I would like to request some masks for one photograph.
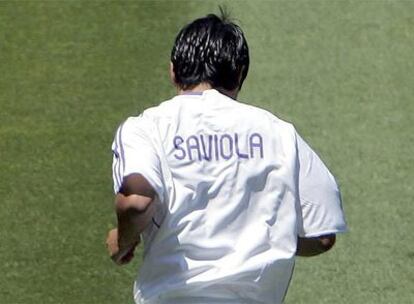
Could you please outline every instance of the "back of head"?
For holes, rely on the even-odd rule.
[[[222,10],[221,17],[211,14],[203,18],[197,19],[184,27],[177,36],[171,54],[171,60],[175,78],[175,82],[181,89],[186,90],[204,82],[208,83],[214,88],[220,89],[220,88],[231,91],[241,87],[243,82],[247,75],[249,64],[249,54],[247,42],[240,27],[230,21]]]

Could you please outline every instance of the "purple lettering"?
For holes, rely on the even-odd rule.
[[[229,160],[233,157],[240,159],[247,159],[257,157],[264,158],[264,146],[263,137],[258,133],[253,133],[247,137],[241,136],[240,138],[238,133],[231,134],[214,134],[208,135],[204,134],[192,135],[186,138],[177,135],[173,138],[174,156],[177,160],[182,160],[187,159],[191,161],[195,160],[198,161],[212,161],[214,157],[215,161],[223,160]],[[247,143],[247,148],[244,144]]]
[[[230,135],[226,134],[225,134],[221,136],[220,141],[220,153],[222,157],[223,158],[227,160],[231,158],[233,154],[233,141]],[[227,145],[227,149],[226,149],[225,140],[226,138],[228,143]],[[228,154],[225,153],[226,150]]]
[[[237,156],[240,158],[248,159],[249,157],[247,153],[244,153],[240,152],[239,148],[238,139],[238,134],[236,133],[235,132],[234,137],[236,152]]]
[[[203,155],[203,159],[209,161],[211,161],[212,157],[212,143],[213,137],[214,136],[210,135],[207,136],[208,140],[208,152],[207,154],[206,148],[206,144],[204,140],[204,136],[200,134],[200,140],[202,148]]]
[[[260,154],[260,158],[262,158],[264,157],[263,146],[263,140],[261,135],[257,133],[253,133],[250,137],[249,139],[250,149],[250,157],[253,158],[254,156],[254,150],[255,148],[259,149]]]
[[[192,150],[196,150],[196,153],[197,151],[199,161],[201,161],[201,155],[199,141],[197,137],[193,135],[192,135],[190,136],[189,136],[186,142],[187,146],[188,155],[190,160],[192,160]]]
[[[180,136],[175,136],[173,140],[174,145],[174,149],[180,151],[181,153],[181,155],[174,154],[174,157],[179,160],[183,160],[186,156],[185,150],[181,147],[180,146],[184,141],[184,139]]]
[[[219,160],[219,151],[218,140],[218,136],[216,135],[214,135],[215,152],[216,161],[217,160]]]

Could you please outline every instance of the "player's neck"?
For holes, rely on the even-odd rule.
[[[213,89],[213,87],[208,83],[203,82],[195,86],[184,90],[182,89],[178,89],[178,95],[182,95],[192,93],[202,93],[203,91]],[[220,88],[214,88],[216,89],[221,93],[235,99],[237,98],[238,90],[233,90],[231,91]]]
[[[212,86],[208,83],[203,82],[190,88],[184,89],[186,90],[179,88],[178,90],[178,94],[180,95],[192,93],[202,93],[203,91],[212,89]]]

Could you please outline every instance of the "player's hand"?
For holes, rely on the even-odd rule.
[[[119,247],[118,238],[118,230],[116,227],[115,229],[111,229],[108,234],[106,242],[109,255],[114,262],[119,265],[123,265],[128,263],[133,259],[135,247],[139,244],[139,241],[136,242],[127,246],[122,246],[122,248]]]

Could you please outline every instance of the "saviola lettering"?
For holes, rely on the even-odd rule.
[[[239,144],[239,135],[236,133],[232,134],[223,134],[205,135],[201,134],[197,135],[191,135],[186,138],[177,135],[173,138],[174,152],[174,157],[178,160],[184,160],[184,159],[200,161],[224,160],[228,160],[235,156],[240,159],[263,158],[264,156],[264,146],[263,137],[258,133],[253,133],[247,136],[247,146],[242,150]]]

